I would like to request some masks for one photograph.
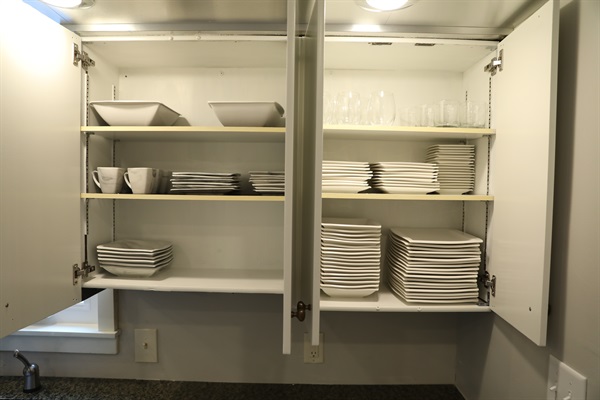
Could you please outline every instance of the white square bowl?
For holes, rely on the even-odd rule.
[[[90,108],[96,112],[99,117],[111,126],[168,126],[173,125],[180,115],[180,114],[161,103],[149,101],[96,101],[90,103]]]
[[[284,111],[283,107],[277,102],[269,101],[209,101],[208,103],[223,126],[267,127],[279,127],[284,125],[284,118],[282,118]]]

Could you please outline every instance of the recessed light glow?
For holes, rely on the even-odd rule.
[[[353,24],[350,30],[353,32],[367,32],[372,33],[381,32],[382,30],[380,25],[362,24]]]
[[[372,7],[379,10],[386,11],[390,11],[394,10],[399,9],[407,3],[407,0],[366,0],[367,4]]]
[[[359,6],[366,10],[375,12],[379,12],[394,11],[411,6],[418,0],[356,0]]]
[[[61,8],[88,8],[94,5],[95,0],[40,0],[49,5]]]

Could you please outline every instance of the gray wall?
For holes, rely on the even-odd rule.
[[[416,313],[396,314],[322,313],[322,330],[325,339],[324,364],[303,364],[302,324],[294,320],[297,341],[293,343],[293,356],[281,355],[282,342],[281,297],[273,295],[250,295],[140,292],[123,291],[119,293],[119,324],[122,332],[120,353],[116,355],[86,355],[27,352],[28,358],[39,364],[44,376],[94,377],[229,382],[306,383],[412,383],[417,384],[440,383],[453,384],[456,346],[456,316],[452,314],[424,314]],[[135,328],[158,328],[158,364],[134,363],[133,334]],[[20,375],[23,366],[4,351],[0,356],[0,375]]]
[[[457,364],[457,385],[467,399],[545,399],[549,353],[588,377],[588,400],[600,399],[600,217],[599,176],[600,94],[600,2],[596,0],[582,0],[565,3],[561,9],[559,56],[557,146],[554,220],[548,344],[547,348],[538,348],[498,317],[487,315],[482,318],[461,317]]]

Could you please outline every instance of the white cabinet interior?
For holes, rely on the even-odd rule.
[[[89,157],[85,167],[88,174],[98,166],[96,157],[106,163],[108,150],[115,166],[126,167],[147,166],[168,171],[236,172],[242,174],[242,195],[162,195],[102,194],[91,182],[82,197],[91,202],[114,200],[114,238],[164,239],[174,242],[175,259],[169,267],[154,278],[138,279],[124,278],[101,272],[85,283],[85,287],[177,291],[197,291],[283,294],[283,220],[285,199],[283,195],[263,196],[252,195],[248,180],[248,171],[283,171],[285,167],[285,128],[252,128],[222,127],[207,101],[247,100],[277,101],[286,109],[286,38],[267,41],[256,40],[176,43],[177,54],[163,43],[131,42],[88,43],[89,52],[116,68],[115,97],[120,100],[153,100],[162,102],[180,113],[187,122],[184,126],[154,127],[120,127],[98,126],[93,114],[89,116],[93,126],[82,127],[83,138],[90,133],[87,143]],[[153,64],[151,55],[164,51],[169,53],[168,62],[161,55],[158,68]],[[88,254],[93,255],[98,239],[88,237]],[[135,54],[135,63],[145,59],[144,65],[131,65],[131,57],[120,58],[120,54]],[[91,71],[89,86],[94,89],[96,72]],[[248,56],[265,54],[262,59]]]

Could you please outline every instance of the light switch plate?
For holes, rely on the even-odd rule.
[[[548,379],[548,387],[547,400],[586,400],[587,384],[587,378],[554,357],[550,356]]]
[[[154,363],[158,362],[157,355],[157,329],[135,329],[134,334],[135,362],[143,362]]]

